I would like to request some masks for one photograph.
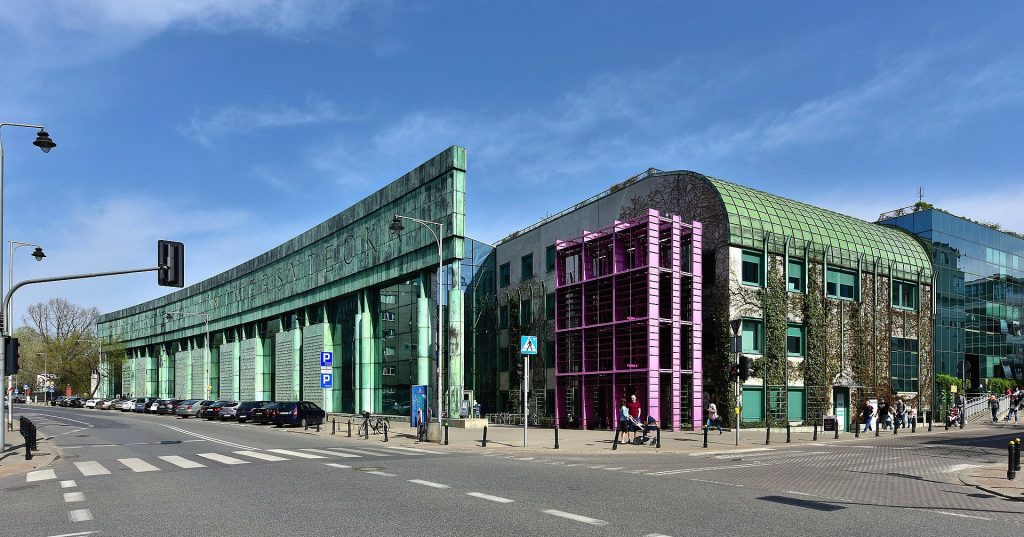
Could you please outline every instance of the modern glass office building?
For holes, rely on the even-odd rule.
[[[1024,381],[1024,316],[1024,237],[920,204],[880,215],[879,223],[904,228],[913,233],[930,247],[937,293],[934,325],[935,371],[956,376],[966,375],[974,388],[983,388],[988,378],[1013,378]],[[968,364],[966,374],[960,370],[961,361]]]

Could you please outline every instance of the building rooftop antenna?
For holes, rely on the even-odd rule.
[[[924,192],[923,187],[919,187],[918,192],[919,202],[923,202],[923,194]]]

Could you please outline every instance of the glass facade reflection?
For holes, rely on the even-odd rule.
[[[1013,378],[1024,381],[1024,335],[1022,311],[1024,307],[1024,239],[935,209],[927,209],[882,220],[882,224],[901,227],[913,233],[930,245],[937,289],[934,340],[936,372],[960,376],[959,363],[963,361],[970,365],[968,375],[973,387],[983,387],[987,378]]]

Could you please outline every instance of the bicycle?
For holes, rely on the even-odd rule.
[[[379,416],[374,416],[368,412],[363,412],[364,419],[359,428],[359,435],[368,439],[371,430],[373,434],[384,434],[385,427],[389,427],[389,421],[387,418]]]

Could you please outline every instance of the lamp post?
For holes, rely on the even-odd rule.
[[[44,403],[48,402],[49,385],[48,384],[49,380],[48,373],[48,354],[44,353],[36,353],[36,356],[44,356],[44,372],[43,379],[44,399]]]
[[[204,380],[203,378],[205,399],[209,399],[210,390],[208,380],[208,369],[211,357],[210,352],[209,324],[208,326],[209,314],[201,312],[193,312],[182,310],[178,310],[171,312],[165,312],[165,320],[172,320],[175,314],[183,316],[196,316],[202,318],[205,326],[205,355],[203,370]]]
[[[443,315],[441,294],[442,290],[443,268],[443,223],[419,219],[401,215],[396,215],[388,228],[396,234],[404,230],[403,219],[415,222],[427,228],[435,238],[438,248],[437,299],[437,339],[435,348],[437,364],[437,401],[439,432],[439,442],[441,442],[440,428],[442,423],[443,411],[443,370],[444,372],[442,345],[442,325]],[[437,226],[436,233],[433,226]]]
[[[4,126],[38,129],[37,137],[33,144],[38,147],[45,153],[47,153],[56,146],[45,130],[45,127],[38,125],[0,122],[0,132]],[[3,184],[4,154],[2,140],[0,136],[0,244],[2,244],[3,238],[3,223],[4,219],[3,206]],[[0,454],[6,449],[6,427],[0,427]],[[6,335],[8,322],[6,317],[0,325],[0,335]],[[0,379],[4,378],[4,365],[3,360],[0,360]],[[0,279],[0,295],[3,295],[2,283],[2,279]],[[2,272],[2,258],[0,258],[0,275]]]
[[[9,245],[8,268],[8,288],[13,286],[14,255],[17,249],[22,246],[33,246],[36,248],[31,255],[38,261],[42,261],[46,256],[40,245],[36,244],[13,240],[8,240]],[[4,312],[4,318],[8,328],[7,332],[13,334],[14,325],[13,316],[13,299],[9,303],[7,311]],[[8,413],[7,417],[9,426],[13,425],[13,405],[8,405]],[[8,392],[13,394],[13,375],[8,375],[7,380]]]

